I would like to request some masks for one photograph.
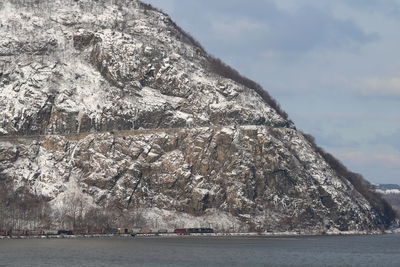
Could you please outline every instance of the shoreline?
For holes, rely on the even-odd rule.
[[[243,233],[201,233],[183,234],[183,235],[172,233],[153,233],[132,235],[128,234],[105,234],[83,235],[44,235],[22,236],[0,236],[0,240],[33,239],[74,239],[107,238],[175,238],[204,237],[216,237],[214,238],[223,237],[264,237],[268,238],[279,237],[297,237],[320,236],[352,236],[375,235],[393,234],[400,233],[400,229],[393,229],[395,230],[378,231],[380,230],[372,231],[355,231],[333,232],[265,232],[259,233],[255,232]]]

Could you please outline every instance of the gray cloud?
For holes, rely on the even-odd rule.
[[[371,144],[376,144],[376,143],[389,145],[391,147],[395,149],[399,152],[400,152],[400,128],[398,131],[392,134],[386,135],[380,134],[375,137],[371,142]]]
[[[292,12],[281,9],[271,0],[253,0],[250,5],[248,1],[234,0],[222,0],[218,1],[204,0],[200,1],[196,0],[174,1],[170,0],[160,8],[165,7],[173,13],[179,14],[179,18],[184,24],[185,29],[209,43],[215,43],[232,53],[248,51],[257,57],[263,54],[267,55],[285,53],[293,54],[309,52],[315,49],[341,49],[355,45],[368,43],[377,39],[377,34],[370,34],[365,32],[353,21],[336,18],[332,12],[323,8],[309,5],[304,5]],[[160,5],[160,0],[148,0],[147,2]]]
[[[380,183],[393,183],[400,184],[400,179],[399,175],[400,171],[400,153],[382,153],[371,150],[360,151],[348,150],[338,150],[332,149],[331,152],[345,163],[345,165],[349,166],[351,170],[356,172],[361,173],[368,179],[373,182]]]
[[[381,78],[371,77],[365,79],[364,81],[360,82],[358,88],[356,85],[356,90],[365,95],[371,95],[375,97],[378,96],[389,97],[394,98],[392,97],[400,98],[400,77],[398,74],[397,76]]]
[[[359,143],[355,141],[344,138],[339,134],[337,133],[317,133],[316,136],[317,143],[324,147],[333,148],[347,148],[352,147],[352,148],[360,146],[359,145]]]
[[[378,0],[380,1],[374,0],[343,0],[341,1],[353,8],[360,9],[366,9],[370,12],[379,12],[388,15],[400,18],[400,4],[398,1],[394,0]]]
[[[272,36],[267,39],[269,46],[276,50],[300,51],[299,52],[312,50],[316,48],[342,48],[352,44],[357,44],[367,43],[376,39],[378,35],[364,33],[355,23],[349,20],[343,20],[335,18],[331,12],[322,9],[310,6],[304,6],[299,9],[293,14],[282,12],[280,19],[276,21],[272,21],[275,30],[272,32]]]

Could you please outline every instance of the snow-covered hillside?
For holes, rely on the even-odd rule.
[[[376,192],[383,194],[400,194],[400,185],[394,184],[377,184],[376,186],[375,184]]]
[[[139,210],[144,224],[157,221],[157,225],[165,227],[210,226],[221,228],[275,230],[319,230],[324,231],[377,229],[391,221],[369,198],[329,164],[315,147],[294,126],[260,88],[250,88],[248,83],[235,78],[238,74],[210,57],[195,41],[172,22],[168,16],[136,0],[112,0],[89,1],[84,0],[26,1],[10,0],[0,3],[0,135],[0,179],[11,181],[16,189],[24,188],[49,200],[54,210],[54,223],[59,223],[57,215],[67,212],[72,199],[79,199],[80,212],[84,214],[94,209],[119,211],[121,214]]]

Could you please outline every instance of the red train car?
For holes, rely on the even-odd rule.
[[[13,233],[12,232],[11,230],[3,230],[5,231],[0,231],[0,236],[9,236]]]
[[[14,230],[13,235],[18,236],[28,236],[30,235],[30,231],[26,230],[18,230],[20,231],[15,231]]]
[[[189,234],[188,230],[185,228],[178,228],[174,230],[174,233],[182,235],[187,234]]]
[[[94,235],[108,234],[106,233],[108,232],[104,229],[93,229],[89,231],[88,230],[89,234]]]
[[[45,234],[44,230],[40,229],[32,231],[31,230],[31,234],[34,235],[41,236]]]

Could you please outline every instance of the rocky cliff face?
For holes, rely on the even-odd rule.
[[[72,194],[82,196],[87,211],[94,207],[105,207],[117,202],[120,210],[140,209],[146,221],[157,219],[157,226],[171,227],[198,226],[257,228],[268,230],[304,229],[309,230],[371,230],[390,222],[385,213],[379,210],[342,175],[334,170],[314,147],[261,92],[215,70],[215,63],[196,42],[175,25],[168,16],[138,1],[86,1],[82,0],[30,1],[11,0],[0,4],[0,135],[0,179],[13,181],[15,188],[28,188],[32,193],[46,197],[56,210],[66,204],[65,199]]]

